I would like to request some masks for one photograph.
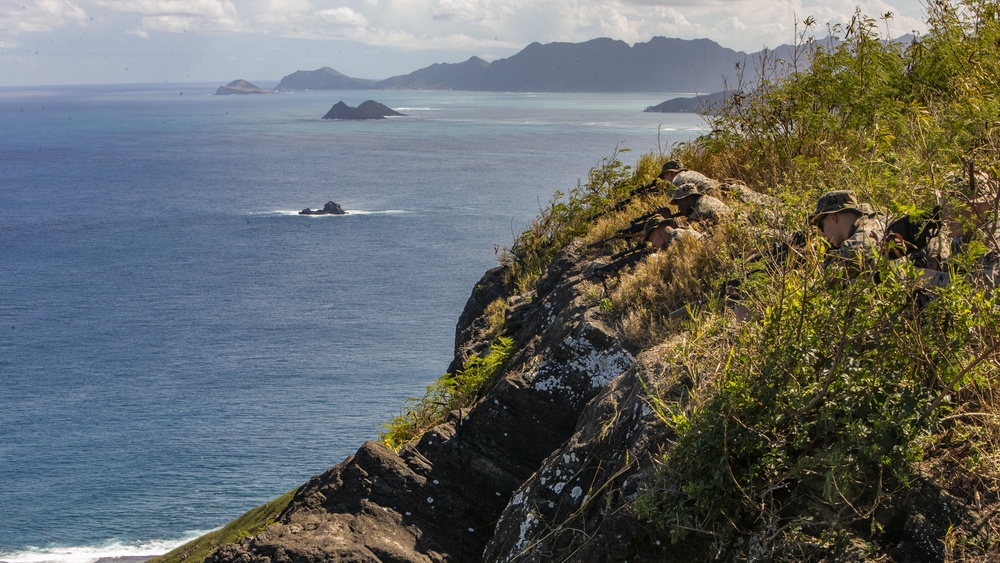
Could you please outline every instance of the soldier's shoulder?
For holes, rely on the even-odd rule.
[[[704,195],[699,200],[697,206],[709,210],[725,212],[729,212],[730,210],[729,206],[722,201],[710,195]]]
[[[855,223],[855,228],[856,232],[871,232],[876,231],[880,232],[884,231],[887,225],[887,218],[881,214],[873,213],[861,215]]]

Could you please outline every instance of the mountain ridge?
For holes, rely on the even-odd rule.
[[[409,73],[378,80],[351,78],[327,66],[311,71],[299,70],[282,78],[275,90],[396,89],[467,90],[473,91],[604,92],[715,92],[723,89],[728,75],[749,57],[760,56],[730,49],[708,39],[687,40],[657,36],[648,41],[630,45],[621,40],[598,38],[578,43],[557,42],[545,44],[533,42],[514,55],[491,62],[474,56],[461,63],[436,63]]]

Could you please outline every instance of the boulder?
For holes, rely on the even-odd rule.
[[[310,208],[306,208],[299,212],[300,215],[342,215],[348,213],[338,204],[331,200],[326,203],[322,209],[314,210]]]

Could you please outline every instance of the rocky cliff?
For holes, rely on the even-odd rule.
[[[396,452],[378,442],[367,442],[353,455],[302,485],[270,526],[220,548],[205,561],[212,563],[359,561],[427,562],[432,561],[677,561],[742,560],[750,554],[808,554],[815,561],[855,560],[944,561],[947,538],[958,530],[990,546],[988,522],[1000,509],[994,498],[957,490],[931,468],[940,461],[919,466],[906,486],[886,476],[875,487],[882,500],[870,513],[821,516],[827,501],[809,496],[782,496],[789,475],[779,475],[778,488],[763,493],[784,508],[772,513],[767,505],[742,505],[760,519],[731,524],[753,533],[723,541],[719,535],[679,524],[677,537],[650,522],[642,512],[643,495],[657,480],[667,454],[677,447],[680,412],[698,410],[699,395],[714,384],[697,366],[700,361],[717,371],[728,361],[715,345],[691,349],[691,341],[706,338],[703,329],[731,341],[739,323],[727,312],[714,319],[715,328],[676,325],[660,343],[641,347],[606,310],[600,285],[582,282],[611,252],[576,239],[557,254],[529,293],[518,293],[509,286],[504,266],[488,271],[475,287],[457,324],[453,373],[470,358],[486,354],[494,337],[492,314],[498,300],[504,304],[504,332],[513,338],[513,353],[477,399]],[[812,444],[793,443],[789,455],[801,457],[802,468],[821,462],[833,435],[825,434]],[[659,492],[678,507],[711,491],[688,490],[684,483],[668,482]],[[722,454],[708,456],[707,470],[735,482],[738,459]],[[829,518],[859,522],[846,525],[848,541],[821,542]],[[772,553],[752,542],[775,539],[798,538],[792,549]],[[730,203],[751,202],[744,186],[727,186]],[[822,491],[822,481],[814,484],[809,470],[798,488]]]
[[[587,541],[587,551],[599,559],[602,552],[650,557],[667,548],[656,541],[652,530],[637,524],[624,508],[653,464],[652,454],[661,447],[664,430],[641,397],[638,374],[656,370],[634,356],[577,288],[562,283],[580,275],[586,264],[576,246],[555,262],[532,298],[510,295],[505,288],[502,267],[487,272],[471,295],[457,328],[456,363],[489,345],[486,306],[500,297],[509,303],[507,331],[514,336],[517,353],[506,362],[501,375],[471,408],[452,413],[450,419],[395,453],[377,442],[367,442],[354,455],[302,486],[275,524],[255,536],[222,548],[210,559],[215,563],[242,561],[478,561],[484,558],[507,561],[524,554],[544,555],[599,531],[603,538]],[[553,529],[570,520],[579,520],[583,527],[571,526],[556,534]]]

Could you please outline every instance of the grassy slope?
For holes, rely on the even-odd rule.
[[[163,555],[151,560],[152,563],[162,563],[201,562],[222,545],[235,542],[246,536],[257,532],[266,528],[289,503],[297,489],[293,489],[279,497],[262,505],[252,509],[223,527],[185,544]]]

